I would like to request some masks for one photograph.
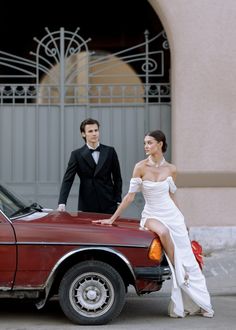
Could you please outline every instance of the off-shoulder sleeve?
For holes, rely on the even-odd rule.
[[[136,178],[131,178],[130,183],[129,191],[127,192],[132,193],[140,192],[141,190],[142,179],[138,177]]]
[[[175,193],[177,189],[177,188],[174,182],[172,177],[171,176],[167,178],[170,180],[168,180],[169,182],[170,191],[171,193]]]

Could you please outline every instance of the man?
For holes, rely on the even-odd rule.
[[[70,190],[76,174],[80,177],[80,184],[78,204],[78,210],[83,211],[105,213],[111,214],[115,212],[117,206],[121,201],[122,185],[122,181],[119,162],[116,151],[113,147],[107,146],[99,143],[99,122],[94,119],[88,118],[81,123],[80,127],[80,131],[84,140],[86,142],[84,146],[76,150],[72,151],[60,190],[58,211],[65,211],[65,207]]]

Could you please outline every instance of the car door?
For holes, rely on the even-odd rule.
[[[11,289],[13,284],[14,279],[16,270],[16,244],[14,231],[12,225],[4,215],[0,209],[0,290]]]

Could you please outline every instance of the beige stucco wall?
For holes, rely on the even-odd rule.
[[[178,195],[179,203],[187,219],[189,225],[231,226],[236,224],[236,149],[235,145],[236,137],[236,10],[236,0],[148,0],[158,15],[166,31],[170,45],[171,55],[172,112],[172,160],[176,165],[179,173],[177,182],[179,186]]]

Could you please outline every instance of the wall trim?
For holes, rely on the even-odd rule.
[[[189,230],[189,235],[191,240],[195,240],[199,241],[200,244],[202,244],[204,254],[206,255],[207,254],[217,250],[234,249],[236,248],[236,226],[218,226],[212,227],[203,226],[199,227],[190,227]]]
[[[236,187],[236,172],[225,172],[227,173],[221,172],[179,172],[177,176],[177,178],[176,182],[178,187],[181,188],[193,188],[204,187],[208,188],[213,187]]]

